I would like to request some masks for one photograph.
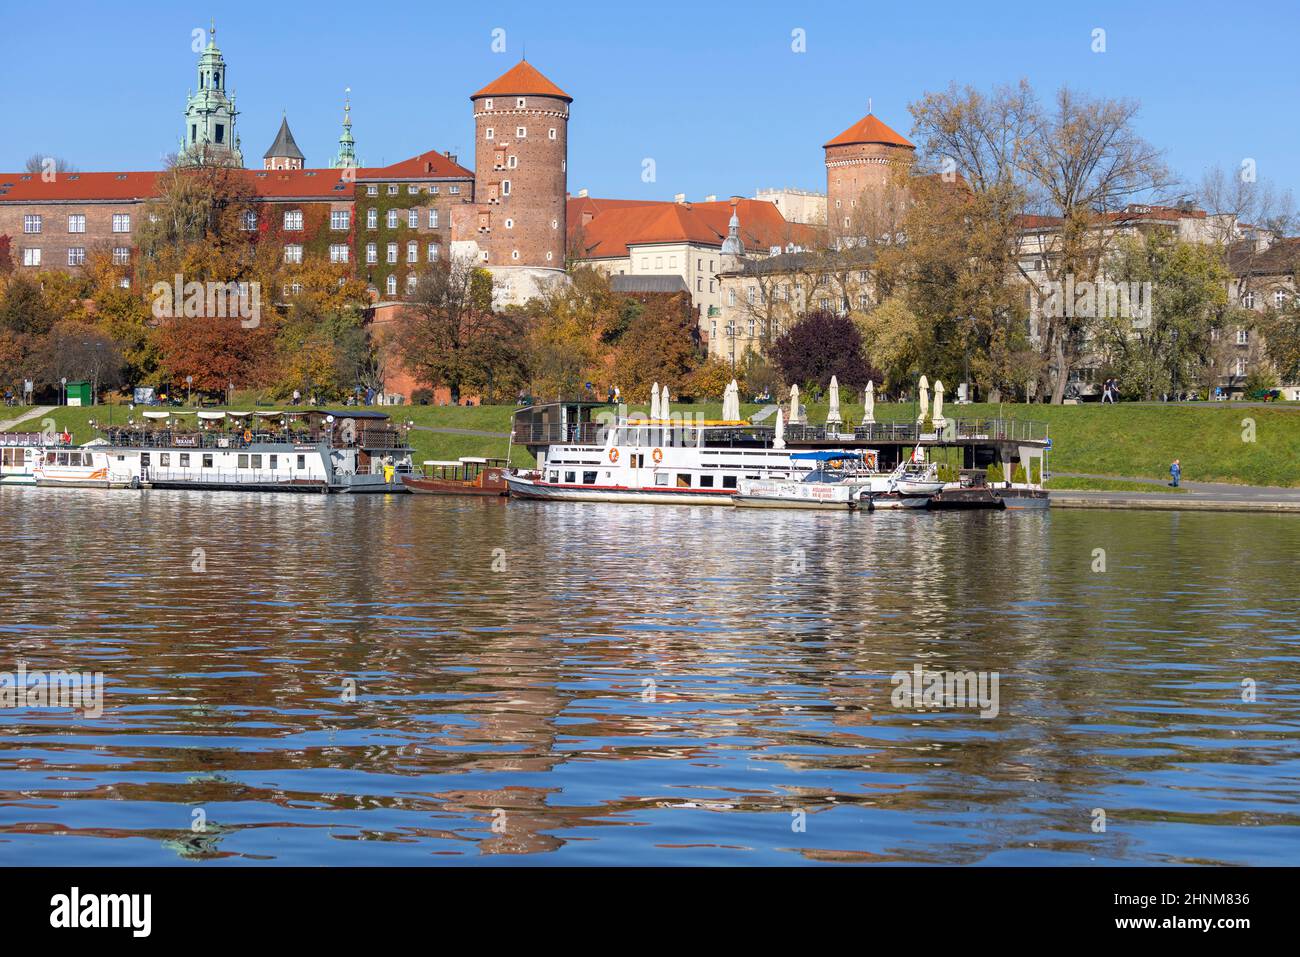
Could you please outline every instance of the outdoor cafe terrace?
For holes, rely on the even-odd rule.
[[[335,448],[396,449],[408,447],[403,432],[389,423],[387,416],[379,413],[346,412],[334,413],[323,410],[276,412],[150,411],[143,412],[143,421],[128,420],[125,426],[91,422],[104,435],[112,446],[135,448],[242,448],[259,444],[329,445]],[[349,419],[353,426],[344,426]]]

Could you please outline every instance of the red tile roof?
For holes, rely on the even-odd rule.
[[[704,203],[681,203],[660,201],[613,200],[579,197],[568,200],[567,217],[570,242],[582,248],[576,252],[579,258],[615,258],[629,255],[629,245],[688,242],[700,245],[719,246],[726,237],[733,208],[731,201]],[[787,222],[773,203],[741,198],[734,207],[740,221],[740,235],[747,249],[766,253],[770,247],[791,242],[802,245],[813,242],[818,233],[815,227]],[[592,214],[584,226],[584,213]]]
[[[508,95],[540,95],[560,98],[571,102],[572,98],[526,61],[522,60],[518,64],[477,92],[471,95],[471,101],[485,96]]]
[[[880,144],[900,146],[915,149],[914,145],[881,121],[872,114],[869,114],[824,145],[826,147],[859,144]]]
[[[447,154],[435,150],[423,153],[409,159],[383,167],[370,167],[357,169],[357,174],[359,179],[440,178],[457,178],[472,179],[474,175],[472,171],[458,164]]]
[[[161,171],[125,172],[61,173],[48,183],[37,173],[0,174],[0,203],[57,202],[130,202],[148,199],[156,194],[156,183]],[[266,170],[247,169],[240,172],[265,199],[309,199],[321,201],[350,201],[354,196],[353,188],[338,169]],[[391,179],[446,178],[472,180],[474,174],[439,151],[431,151],[384,167],[359,168],[356,172],[358,179]]]

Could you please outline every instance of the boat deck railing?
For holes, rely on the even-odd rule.
[[[843,440],[850,434],[854,442],[883,442],[961,443],[983,441],[1029,442],[1038,443],[1045,442],[1049,436],[1047,423],[1027,420],[1000,418],[953,418],[948,420],[942,430],[928,424],[923,428],[913,421],[878,422],[866,425],[851,426],[847,424],[837,429],[821,425],[791,425],[786,427],[785,436],[788,442],[834,442]]]
[[[260,444],[308,445],[328,444],[334,448],[404,449],[408,447],[404,436],[395,429],[358,429],[352,441],[343,441],[338,435],[326,430],[249,430],[252,438],[246,439],[244,433],[217,431],[178,431],[163,429],[144,430],[123,428],[111,428],[103,431],[111,447],[147,449],[238,449]]]
[[[606,424],[589,422],[572,425],[529,425],[515,424],[513,431],[513,442],[517,444],[530,445],[565,444],[599,445],[604,443],[606,434]]]
[[[63,444],[62,440],[58,434],[48,438],[44,433],[20,432],[0,432],[0,445],[11,446],[24,446],[57,445]]]

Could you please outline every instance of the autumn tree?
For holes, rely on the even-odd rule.
[[[868,381],[879,378],[864,356],[861,333],[850,318],[822,310],[807,313],[776,340],[772,349],[772,358],[787,383],[826,388],[833,374],[839,383],[852,388],[864,388]]]
[[[672,394],[681,393],[693,369],[699,361],[695,338],[695,312],[688,293],[682,292],[669,296],[651,296],[643,303],[630,302],[636,309],[626,328],[617,341],[613,378],[627,398],[639,401],[648,396],[654,382],[669,386]]]
[[[53,386],[65,379],[69,381],[89,381],[92,387],[92,395],[98,396],[100,388],[119,386],[124,362],[120,345],[109,335],[92,324],[70,320],[56,323],[41,341],[35,352],[33,366],[38,384]]]
[[[513,318],[493,312],[491,275],[468,260],[450,259],[437,261],[419,274],[416,287],[398,322],[398,343],[406,364],[418,380],[432,387],[447,387],[453,403],[459,403],[464,390],[507,391],[522,380],[518,347],[519,331]]]

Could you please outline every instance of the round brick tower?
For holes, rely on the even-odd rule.
[[[544,278],[563,275],[565,254],[567,173],[567,125],[572,98],[526,61],[522,61],[471,97],[475,119],[475,203],[478,221],[473,225],[481,260],[498,278],[505,300],[523,301]]]
[[[873,231],[876,223],[884,218],[890,207],[901,204],[902,184],[914,161],[915,146],[871,114],[868,115],[824,145],[827,174],[827,223],[833,237],[856,235],[864,230]]]

